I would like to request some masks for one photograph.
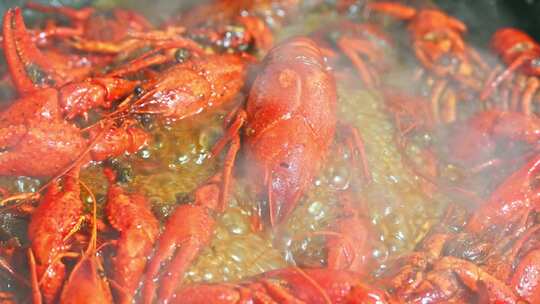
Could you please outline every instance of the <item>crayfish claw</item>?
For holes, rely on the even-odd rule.
[[[61,76],[42,53],[38,50],[26,28],[22,15],[21,9],[17,7],[8,10],[5,15],[3,20],[4,46],[5,55],[8,67],[15,86],[20,94],[26,94],[35,91],[36,89],[58,85],[64,82],[64,77]]]

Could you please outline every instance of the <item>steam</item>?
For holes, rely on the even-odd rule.
[[[485,49],[493,33],[498,29],[502,27],[519,27],[519,17],[512,13],[509,9],[502,1],[494,0],[484,0],[480,1],[438,1],[439,6],[450,15],[456,17],[466,24],[469,30],[467,37],[467,42],[481,49]]]
[[[345,102],[340,115],[347,118],[363,134],[368,152],[368,160],[374,173],[374,185],[361,184],[352,190],[369,196],[372,223],[380,228],[386,225],[394,230],[379,233],[377,240],[367,239],[374,247],[374,256],[382,260],[393,254],[411,250],[418,236],[427,232],[416,222],[407,226],[410,231],[399,231],[404,222],[415,221],[402,214],[403,210],[418,208],[405,205],[411,202],[420,202],[424,205],[417,212],[422,216],[440,215],[441,210],[434,210],[452,200],[443,193],[435,193],[432,201],[415,192],[421,185],[411,173],[406,171],[393,136],[397,132],[392,125],[391,117],[383,112],[379,96],[362,87],[358,78],[351,82],[341,75],[356,72],[350,61],[341,53],[341,58],[331,62],[340,90],[340,102]],[[305,196],[289,222],[282,239],[275,242],[285,248],[285,259],[293,263],[304,258],[315,265],[323,255],[319,250],[324,247],[323,238],[306,235],[306,231],[313,232],[331,227],[327,223],[337,219],[340,213],[345,213],[336,197],[340,189],[348,187],[352,176],[357,173],[350,165],[351,154],[337,152],[330,156],[326,166],[313,183],[312,188]],[[469,30],[464,39],[493,68],[499,61],[489,48],[489,41],[494,31],[501,26],[512,26],[518,23],[518,17],[501,8],[497,0],[475,1],[457,1],[440,1],[441,7],[467,25]],[[384,69],[386,63],[391,70],[398,66],[402,68],[385,76],[385,83],[418,94],[431,94],[434,87],[424,88],[437,77],[426,76],[417,81],[412,79],[413,70],[421,65],[410,50],[411,46],[405,22],[391,21],[389,37],[401,39],[392,50],[384,51],[380,61],[369,63],[375,65],[374,69]],[[330,24],[338,24],[346,16],[318,13],[314,6],[327,2],[331,5],[335,1],[325,1],[310,0],[305,2],[298,17],[292,19],[292,24],[278,33],[277,42],[291,35],[308,35],[318,30],[341,30],[324,28]],[[159,25],[193,6],[204,4],[197,0],[179,1],[156,1],[138,0],[122,2],[124,7],[138,10]],[[473,179],[461,178],[460,174],[466,175],[466,165],[458,164],[442,168],[440,174],[447,174],[445,182],[467,184],[473,190],[486,195],[500,180],[503,175],[515,167],[516,163],[493,167],[496,173],[486,180],[487,174],[479,175]],[[413,138],[420,148],[424,145],[435,149],[443,162],[452,162],[452,154],[460,143],[456,141],[454,146],[449,140],[454,134],[455,124],[443,125],[427,139],[424,132]],[[451,88],[458,96],[458,114],[462,115],[462,109],[469,107],[473,112],[479,110],[480,101],[473,95],[468,101],[461,94],[462,89],[456,86]],[[508,145],[507,155],[523,155],[523,146]],[[486,159],[495,159],[500,156],[494,150],[485,155]],[[472,127],[461,125],[464,134],[476,132]],[[368,21],[359,15],[349,16],[355,22]],[[413,151],[412,157],[423,158],[418,152]],[[335,49],[335,41],[325,41]],[[336,139],[335,149],[343,143]],[[299,236],[308,236],[299,243]],[[382,45],[383,49],[393,47],[389,45]],[[342,186],[343,180],[347,181],[346,187]],[[408,188],[402,191],[400,184]],[[203,20],[211,16],[200,16]]]
[[[171,18],[197,5],[203,5],[211,1],[189,0],[176,1],[156,0],[155,1],[149,0],[138,0],[132,1],[122,0],[120,4],[123,7],[138,11],[143,14],[155,24],[160,25],[162,24]]]

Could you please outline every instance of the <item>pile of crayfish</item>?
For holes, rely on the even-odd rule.
[[[489,52],[480,52],[466,41],[467,25],[433,6],[409,6],[396,1],[215,0],[186,9],[157,27],[139,12],[119,8],[106,12],[89,7],[79,9],[28,2],[22,7],[12,7],[3,15],[1,44],[5,68],[0,87],[11,98],[0,103],[0,303],[357,303],[540,303],[540,155],[536,145],[540,139],[540,77],[540,43],[516,28],[504,28],[494,32]],[[253,261],[238,280],[194,279],[193,271],[205,256],[220,256],[215,240],[235,242],[235,238],[221,232],[234,215],[247,221],[231,231],[247,231],[268,248],[257,254],[256,261],[277,252],[280,262],[265,268]],[[175,132],[193,132],[211,126],[215,134],[207,137],[194,165],[186,166],[186,154],[164,165],[165,151],[184,145],[196,148],[199,143],[188,136],[175,138]],[[170,181],[176,198],[165,208],[150,197]],[[328,14],[318,28],[298,27],[305,17],[323,12]],[[375,130],[366,111],[386,120],[383,130]],[[30,22],[22,16],[26,9],[42,14],[43,22]],[[322,196],[309,206],[306,201],[318,192],[333,197],[326,206]],[[382,218],[389,218],[409,232],[389,230]],[[240,264],[241,257],[256,254],[248,251],[235,254],[231,265]],[[300,34],[279,38],[293,25]],[[399,247],[388,236],[407,241],[407,246]],[[299,244],[305,255],[291,248]],[[338,177],[339,163],[346,173]],[[196,186],[180,185],[188,179]],[[300,219],[312,216],[308,225]],[[407,38],[400,46],[398,36]]]

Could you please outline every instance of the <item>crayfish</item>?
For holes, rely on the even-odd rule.
[[[317,17],[352,17],[325,25],[276,32],[284,25],[311,15],[298,14],[304,3],[296,0],[270,1],[218,0],[195,6],[157,26],[135,11],[115,9],[108,13],[92,8],[73,9],[28,2],[25,8],[63,17],[64,21],[48,18],[42,28],[27,28],[20,8],[10,8],[4,15],[2,43],[8,71],[2,81],[17,94],[0,110],[0,216],[18,216],[25,226],[21,235],[0,230],[0,275],[27,292],[33,303],[378,303],[515,303],[540,301],[539,145],[540,125],[533,102],[540,84],[537,80],[539,45],[527,34],[509,28],[496,31],[491,45],[507,67],[500,75],[487,64],[465,40],[468,29],[464,23],[436,8],[419,8],[388,1],[306,1]],[[459,165],[467,177],[482,177],[484,168],[499,169],[501,164],[516,162],[518,168],[506,176],[507,169],[495,173],[505,179],[484,194],[454,198],[456,176],[439,166],[438,131],[449,138],[446,148],[451,162]],[[373,11],[402,20],[409,38],[405,42],[388,33]],[[170,138],[180,138],[198,157],[192,163],[196,170],[183,166],[187,157]],[[0,302],[11,303],[25,298],[1,284]],[[421,90],[432,99],[412,95],[406,86]],[[198,141],[188,142],[184,133],[199,132]],[[26,178],[42,187],[26,192]],[[457,99],[467,110],[464,120],[458,114]],[[242,240],[261,246],[256,255]],[[508,156],[514,147],[523,148],[519,157]],[[298,238],[304,255],[293,253]],[[401,42],[411,45],[407,56],[400,48]],[[395,73],[409,56],[405,73]],[[289,32],[303,33],[274,43]],[[272,261],[264,264],[268,248],[273,251]],[[462,213],[440,215],[445,207]],[[392,83],[398,77],[407,78],[403,86]],[[394,254],[406,247],[415,250]],[[335,152],[343,158],[332,161]]]
[[[465,43],[463,35],[467,32],[467,26],[459,20],[437,9],[426,8],[418,9],[398,3],[382,1],[369,3],[365,6],[369,12],[378,12],[407,22],[407,28],[415,56],[428,73],[427,83],[431,88],[431,101],[434,105],[432,110],[435,122],[452,122],[456,120],[456,99],[461,98],[467,100],[472,98],[467,94],[457,94],[457,90],[462,89],[476,93],[483,88],[483,78],[488,66],[475,50]],[[447,110],[444,116],[440,115],[438,107],[440,99],[444,99]],[[421,76],[425,72],[421,69],[417,76]],[[451,86],[452,83],[457,83],[458,87]]]
[[[540,86],[538,79],[540,71],[538,64],[540,53],[540,45],[531,37],[525,33],[517,29],[511,28],[504,28],[497,31],[493,36],[491,42],[491,47],[507,67],[503,71],[497,74],[499,70],[495,69],[487,80],[485,86],[479,97],[483,100],[487,100],[504,81],[509,80],[513,82],[509,91],[512,93],[502,93],[499,95],[506,96],[510,95],[509,100],[503,100],[508,108],[512,110],[520,110],[529,116],[533,111],[533,100]]]
[[[69,120],[81,115],[85,116],[89,109],[100,106],[108,109],[113,101],[131,92],[135,86],[135,82],[118,78],[94,78],[72,82],[57,74],[54,69],[30,40],[24,26],[20,9],[10,9],[4,17],[4,46],[7,61],[13,81],[21,97],[0,114],[2,134],[1,140],[4,151],[0,158],[0,175],[18,175],[51,176],[58,173],[84,156],[85,152],[96,148],[94,155],[98,161],[108,157],[115,153],[122,153],[127,150],[134,152],[148,142],[148,137],[144,132],[129,124],[117,127],[109,123],[101,126],[99,135],[91,134],[89,140],[83,136],[83,131]],[[30,67],[37,69],[45,73],[34,80],[27,72]],[[50,157],[46,163],[38,159],[44,155]],[[119,132],[127,132],[121,136]],[[107,146],[112,150],[106,151]]]

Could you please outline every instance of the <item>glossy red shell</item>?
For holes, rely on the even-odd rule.
[[[320,167],[327,154],[329,146],[333,140],[336,123],[336,85],[333,77],[327,70],[320,50],[312,40],[305,38],[295,38],[273,48],[265,59],[264,68],[256,79],[250,93],[247,108],[247,123],[245,144],[248,156],[254,162],[251,172],[256,180],[267,187],[270,204],[271,223],[279,222],[290,213]]]

